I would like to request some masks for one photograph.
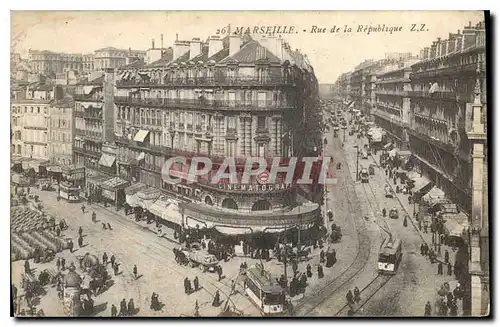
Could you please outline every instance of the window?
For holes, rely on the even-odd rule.
[[[37,113],[40,114],[41,110],[40,112],[40,107],[37,107]]]
[[[30,107],[30,113],[34,113],[34,108],[32,107]]]
[[[262,116],[259,116],[258,119],[257,124],[258,122],[257,126],[258,124],[258,129],[265,129],[266,127],[266,117]]]
[[[271,204],[266,200],[260,200],[256,202],[255,202],[251,210],[254,211],[261,211],[270,210],[271,208]]]
[[[228,128],[228,129],[233,130],[237,129],[236,128],[236,117],[232,116],[231,116],[227,118]]]
[[[210,196],[207,195],[205,198],[205,204],[212,206],[213,206],[213,202]]]
[[[228,198],[227,198],[222,201],[222,207],[224,208],[236,210],[238,209],[238,206],[234,199]]]

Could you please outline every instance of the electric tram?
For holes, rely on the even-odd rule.
[[[388,237],[383,243],[381,247],[379,252],[378,265],[378,272],[381,274],[395,274],[401,261],[402,255],[401,240],[396,238]]]
[[[263,266],[257,264],[247,269],[246,274],[245,282],[244,284],[245,292],[252,301],[261,311],[263,315],[270,316],[279,316],[285,314],[285,294],[283,289],[278,283],[268,272],[264,270]]]

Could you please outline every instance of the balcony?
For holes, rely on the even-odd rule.
[[[101,120],[103,119],[102,114],[90,113],[92,112],[84,111],[74,111],[74,116],[78,118],[82,118],[96,120]]]
[[[411,80],[416,80],[426,78],[432,78],[444,76],[451,76],[460,75],[464,73],[475,73],[477,69],[477,63],[469,63],[471,64],[459,65],[455,65],[437,69],[424,70],[420,71],[414,72],[410,75]],[[480,69],[483,73],[485,70],[484,65],[480,65]]]
[[[75,135],[78,136],[82,137],[82,138],[90,140],[94,142],[102,142],[102,132],[88,131],[87,130],[75,129]]]
[[[98,102],[102,102],[103,100],[103,96],[99,95],[91,95],[79,94],[75,94],[73,97],[75,101],[79,101]]]
[[[161,88],[167,86],[244,86],[275,86],[286,85],[291,86],[296,84],[291,77],[287,78],[279,76],[265,77],[257,78],[259,77],[223,77],[209,77],[185,78],[170,78],[162,81],[122,80],[117,81],[116,84],[119,87],[149,87],[153,88],[156,87]]]
[[[99,158],[101,157],[101,152],[85,148],[73,146],[73,151],[79,153],[86,155],[88,155]]]
[[[473,102],[473,94],[467,95],[462,93],[458,94],[452,91],[437,91],[433,93],[429,93],[429,91],[409,91],[407,96],[414,97],[419,97],[432,99],[443,100],[467,102]]]
[[[243,109],[255,111],[266,111],[274,109],[290,109],[294,107],[285,102],[266,100],[247,101],[233,100],[182,99],[160,98],[137,98],[118,96],[115,98],[115,102],[120,104],[131,105],[155,107],[180,108],[195,108],[217,110],[226,110]]]
[[[378,89],[374,91],[376,92],[374,93],[378,94],[389,95],[393,95],[405,97],[408,96],[409,91],[397,90],[384,90]]]
[[[195,131],[198,133],[202,133],[202,126],[200,125],[196,125],[195,127]]]

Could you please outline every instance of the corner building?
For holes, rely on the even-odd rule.
[[[117,117],[115,126],[118,172],[121,177],[148,185],[168,193],[180,194],[185,201],[182,205],[182,226],[189,228],[215,228],[225,234],[245,234],[257,232],[278,232],[293,228],[307,229],[314,226],[320,215],[319,205],[306,199],[307,192],[297,192],[295,187],[279,182],[269,185],[253,179],[247,184],[223,182],[213,185],[209,180],[225,157],[235,157],[238,173],[241,178],[245,159],[253,156],[264,157],[270,164],[273,157],[287,158],[297,153],[305,155],[320,151],[321,138],[316,144],[303,142],[308,113],[315,110],[318,87],[314,72],[306,57],[298,51],[293,51],[282,38],[270,37],[257,41],[248,36],[232,35],[224,38],[210,37],[206,42],[196,39],[189,41],[176,41],[173,47],[167,49],[160,60],[144,64],[137,62],[119,69],[115,98]],[[163,164],[167,158],[180,155],[189,158],[186,165],[174,164],[169,173],[174,177],[181,177],[188,172],[190,158],[200,156],[211,158],[214,163],[212,172],[192,184],[185,183],[171,185],[163,181],[161,174]],[[303,197],[296,193],[305,193]]]

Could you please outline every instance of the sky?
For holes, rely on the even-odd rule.
[[[292,49],[298,49],[308,56],[320,83],[334,83],[340,74],[350,71],[358,64],[366,59],[382,59],[387,52],[412,52],[416,54],[424,47],[428,46],[439,37],[446,38],[450,32],[455,33],[471,22],[475,24],[484,19],[483,12],[473,11],[394,11],[390,12],[356,11],[283,11],[215,12],[148,11],[11,11],[11,52],[19,52],[23,58],[27,58],[28,50],[32,49],[74,53],[91,53],[97,49],[109,46],[126,49],[146,50],[151,47],[151,39],[155,39],[156,48],[160,46],[160,35],[164,34],[164,47],[171,46],[178,34],[180,40],[190,40],[194,37],[205,39],[228,25],[233,29],[237,27],[272,26],[293,26],[294,30],[292,34],[281,34],[284,39],[290,43]],[[391,33],[381,32],[368,34],[358,30],[359,26],[367,25],[376,27],[379,25],[403,30]],[[317,26],[317,30],[326,28],[326,33],[312,33],[313,26]],[[424,24],[423,31],[410,31],[414,23],[417,30]],[[333,27],[339,28],[338,32],[331,33]],[[353,30],[345,33],[345,26],[349,27]]]

